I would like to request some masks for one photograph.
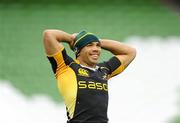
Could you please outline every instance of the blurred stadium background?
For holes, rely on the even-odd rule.
[[[121,122],[130,123],[132,119],[135,123],[180,123],[180,25],[179,2],[176,0],[128,0],[90,0],[38,0],[40,1],[33,0],[29,1],[21,0],[0,0],[0,108],[0,123],[18,123],[22,122],[31,123],[42,122],[47,123],[54,122],[52,123],[65,122],[65,109],[60,96],[56,87],[56,82],[49,63],[46,58],[43,48],[42,41],[42,34],[43,30],[51,28],[61,29],[70,33],[77,32],[81,30],[87,30],[96,34],[101,38],[108,38],[122,41],[136,48],[138,52],[135,62],[129,66],[127,70],[115,79],[112,79],[110,85],[110,102],[109,111],[110,123]],[[111,54],[107,52],[103,51],[101,61],[109,58]],[[74,56],[69,48],[68,52],[73,58]]]

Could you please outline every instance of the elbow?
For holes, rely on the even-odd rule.
[[[43,33],[43,38],[47,38],[51,36],[52,32],[52,30],[46,29],[48,30],[44,30]]]
[[[137,52],[135,48],[133,48],[131,50],[131,54],[133,60],[136,56]]]
[[[136,49],[131,47],[128,52],[127,55],[131,61],[135,59],[134,58],[136,57]]]
[[[53,39],[57,40],[59,40],[63,37],[62,34],[63,36],[63,31],[59,30],[51,29],[46,29],[48,30],[44,30],[43,33],[43,37],[44,41],[55,40]]]
[[[53,37],[53,30],[47,29],[48,30],[44,30],[43,33],[43,41],[46,42],[52,39]]]

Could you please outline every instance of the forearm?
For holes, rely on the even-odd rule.
[[[74,39],[74,37],[70,34],[66,32],[59,30],[45,30],[44,33],[44,39],[46,40],[50,40],[50,41],[54,40],[60,42],[64,42],[71,43]]]
[[[117,55],[124,55],[129,54],[134,51],[134,48],[131,47],[118,41],[106,39],[102,39],[100,40],[101,42],[101,47],[106,50],[110,51],[112,54]]]
[[[45,30],[43,33],[43,38],[44,46],[45,50],[48,55],[51,55],[57,52],[64,47],[63,46],[61,43],[58,42],[65,42],[69,43],[70,46],[72,46],[74,41],[74,36],[66,32],[59,30]]]
[[[136,55],[136,50],[133,48],[125,44],[118,41],[111,40],[107,39],[103,39],[99,40],[101,41],[101,47],[106,50],[110,51],[112,54],[116,55],[119,60],[124,63],[125,68],[132,62]]]

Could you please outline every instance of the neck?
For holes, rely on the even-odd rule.
[[[80,64],[87,67],[94,68],[97,66],[95,65],[88,64],[86,63],[80,62]]]
[[[84,61],[79,58],[77,58],[77,59],[81,65],[92,68],[95,68],[96,66],[96,64],[90,63],[88,63]]]

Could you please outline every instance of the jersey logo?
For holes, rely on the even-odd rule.
[[[108,75],[106,73],[101,77],[105,80],[109,79],[108,78]]]
[[[89,77],[89,72],[87,70],[80,68],[78,70],[78,75],[82,76]]]
[[[91,89],[103,91],[108,91],[108,85],[105,83],[96,82],[90,81],[79,81],[78,84],[78,88],[81,89]]]

